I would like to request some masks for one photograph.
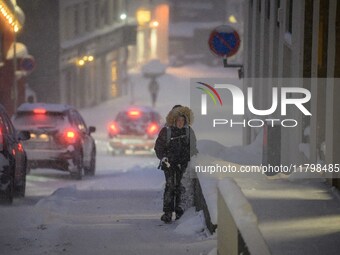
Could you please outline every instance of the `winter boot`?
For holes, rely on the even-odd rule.
[[[172,212],[166,212],[161,216],[161,220],[166,223],[170,223],[172,219]]]
[[[177,220],[181,218],[184,213],[184,210],[183,209],[179,207],[179,208],[176,209],[176,218],[175,219]]]

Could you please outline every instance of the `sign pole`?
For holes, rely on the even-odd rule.
[[[232,56],[236,54],[240,46],[240,39],[239,35],[236,30],[231,27],[224,25],[225,26],[220,26],[214,29],[211,33],[208,42],[211,51],[217,56],[223,58],[223,66],[226,68],[241,68],[238,70],[239,78],[243,78],[243,64],[228,64],[227,58]]]

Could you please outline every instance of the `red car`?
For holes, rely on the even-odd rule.
[[[118,113],[114,121],[110,122],[107,129],[109,138],[109,150],[114,154],[122,154],[128,151],[136,152],[137,151],[148,151],[153,152],[154,144],[162,123],[162,119],[159,113],[154,110],[153,108],[145,106],[129,106]]]

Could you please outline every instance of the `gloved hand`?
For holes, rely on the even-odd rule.
[[[163,157],[161,161],[162,167],[163,168],[170,168],[170,164],[167,157]]]

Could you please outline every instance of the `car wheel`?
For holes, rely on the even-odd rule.
[[[23,177],[20,185],[16,187],[15,194],[16,196],[21,197],[25,197],[26,185],[26,176],[27,175],[23,174]]]
[[[7,204],[11,204],[13,203],[14,191],[14,179],[11,177],[9,177],[8,183],[6,188],[3,192],[3,202]]]
[[[73,160],[74,166],[75,168],[73,172],[71,172],[71,176],[73,179],[80,180],[82,179],[83,163],[83,157],[81,153],[79,153]]]
[[[92,176],[96,175],[95,174],[96,160],[96,154],[94,149],[91,154],[91,158],[90,167],[86,169],[85,170],[85,175]]]

